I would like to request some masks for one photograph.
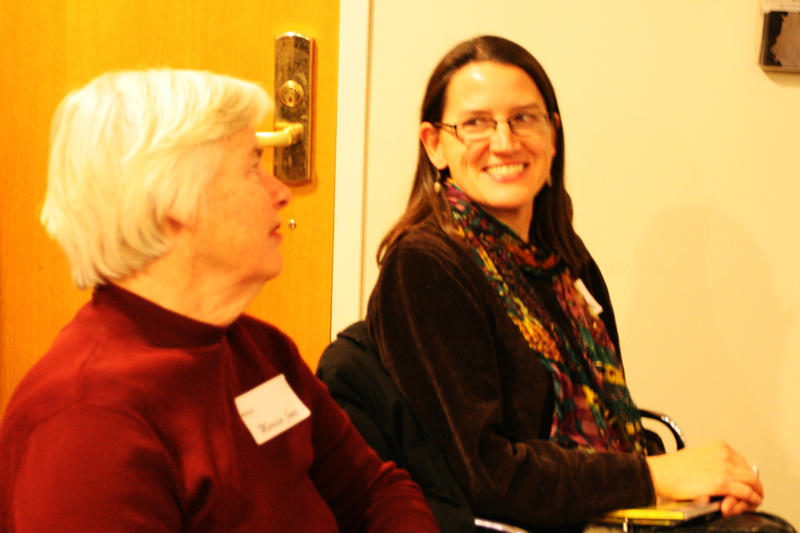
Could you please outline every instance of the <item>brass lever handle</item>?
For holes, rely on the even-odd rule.
[[[299,123],[290,123],[279,130],[271,132],[257,132],[256,135],[260,146],[281,147],[289,146],[298,142],[303,134],[303,125]]]

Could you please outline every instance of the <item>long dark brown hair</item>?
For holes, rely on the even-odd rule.
[[[454,73],[462,67],[472,62],[489,61],[517,66],[525,71],[536,84],[543,97],[556,132],[556,153],[551,164],[551,184],[541,189],[534,199],[533,217],[529,229],[529,239],[536,244],[558,254],[576,271],[590,257],[584,245],[572,227],[572,203],[564,185],[564,133],[554,89],[544,69],[528,51],[512,41],[496,36],[480,36],[459,44],[446,54],[434,70],[428,82],[422,105],[421,122],[435,123],[441,120],[445,103],[446,90]],[[430,161],[420,140],[415,178],[406,211],[381,242],[377,254],[379,264],[399,238],[410,228],[426,223],[434,223],[448,233],[453,234],[453,222],[443,195],[434,191],[434,183],[442,179],[442,174]]]

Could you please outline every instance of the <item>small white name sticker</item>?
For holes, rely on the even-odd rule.
[[[585,285],[581,279],[577,279],[574,283],[574,285],[581,294],[586,302],[593,316],[598,317],[603,310],[602,306],[597,302],[588,290]]]
[[[235,405],[243,421],[258,445],[262,444],[282,433],[309,417],[310,412],[287,383],[285,376],[281,374],[242,394],[235,398]]]

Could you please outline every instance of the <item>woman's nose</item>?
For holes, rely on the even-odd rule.
[[[291,198],[291,194],[290,190],[283,182],[278,179],[270,172],[265,172],[268,190],[273,201],[277,208],[281,209],[287,205]]]
[[[515,135],[511,129],[510,124],[506,121],[499,121],[490,139],[492,151],[508,151],[514,149],[516,141]]]

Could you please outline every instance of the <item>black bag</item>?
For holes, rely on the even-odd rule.
[[[652,533],[791,533],[797,533],[794,527],[787,521],[775,515],[763,512],[746,512],[739,515],[725,518],[718,514],[719,513],[697,518],[675,526],[650,526],[632,525],[627,529],[631,532]]]

